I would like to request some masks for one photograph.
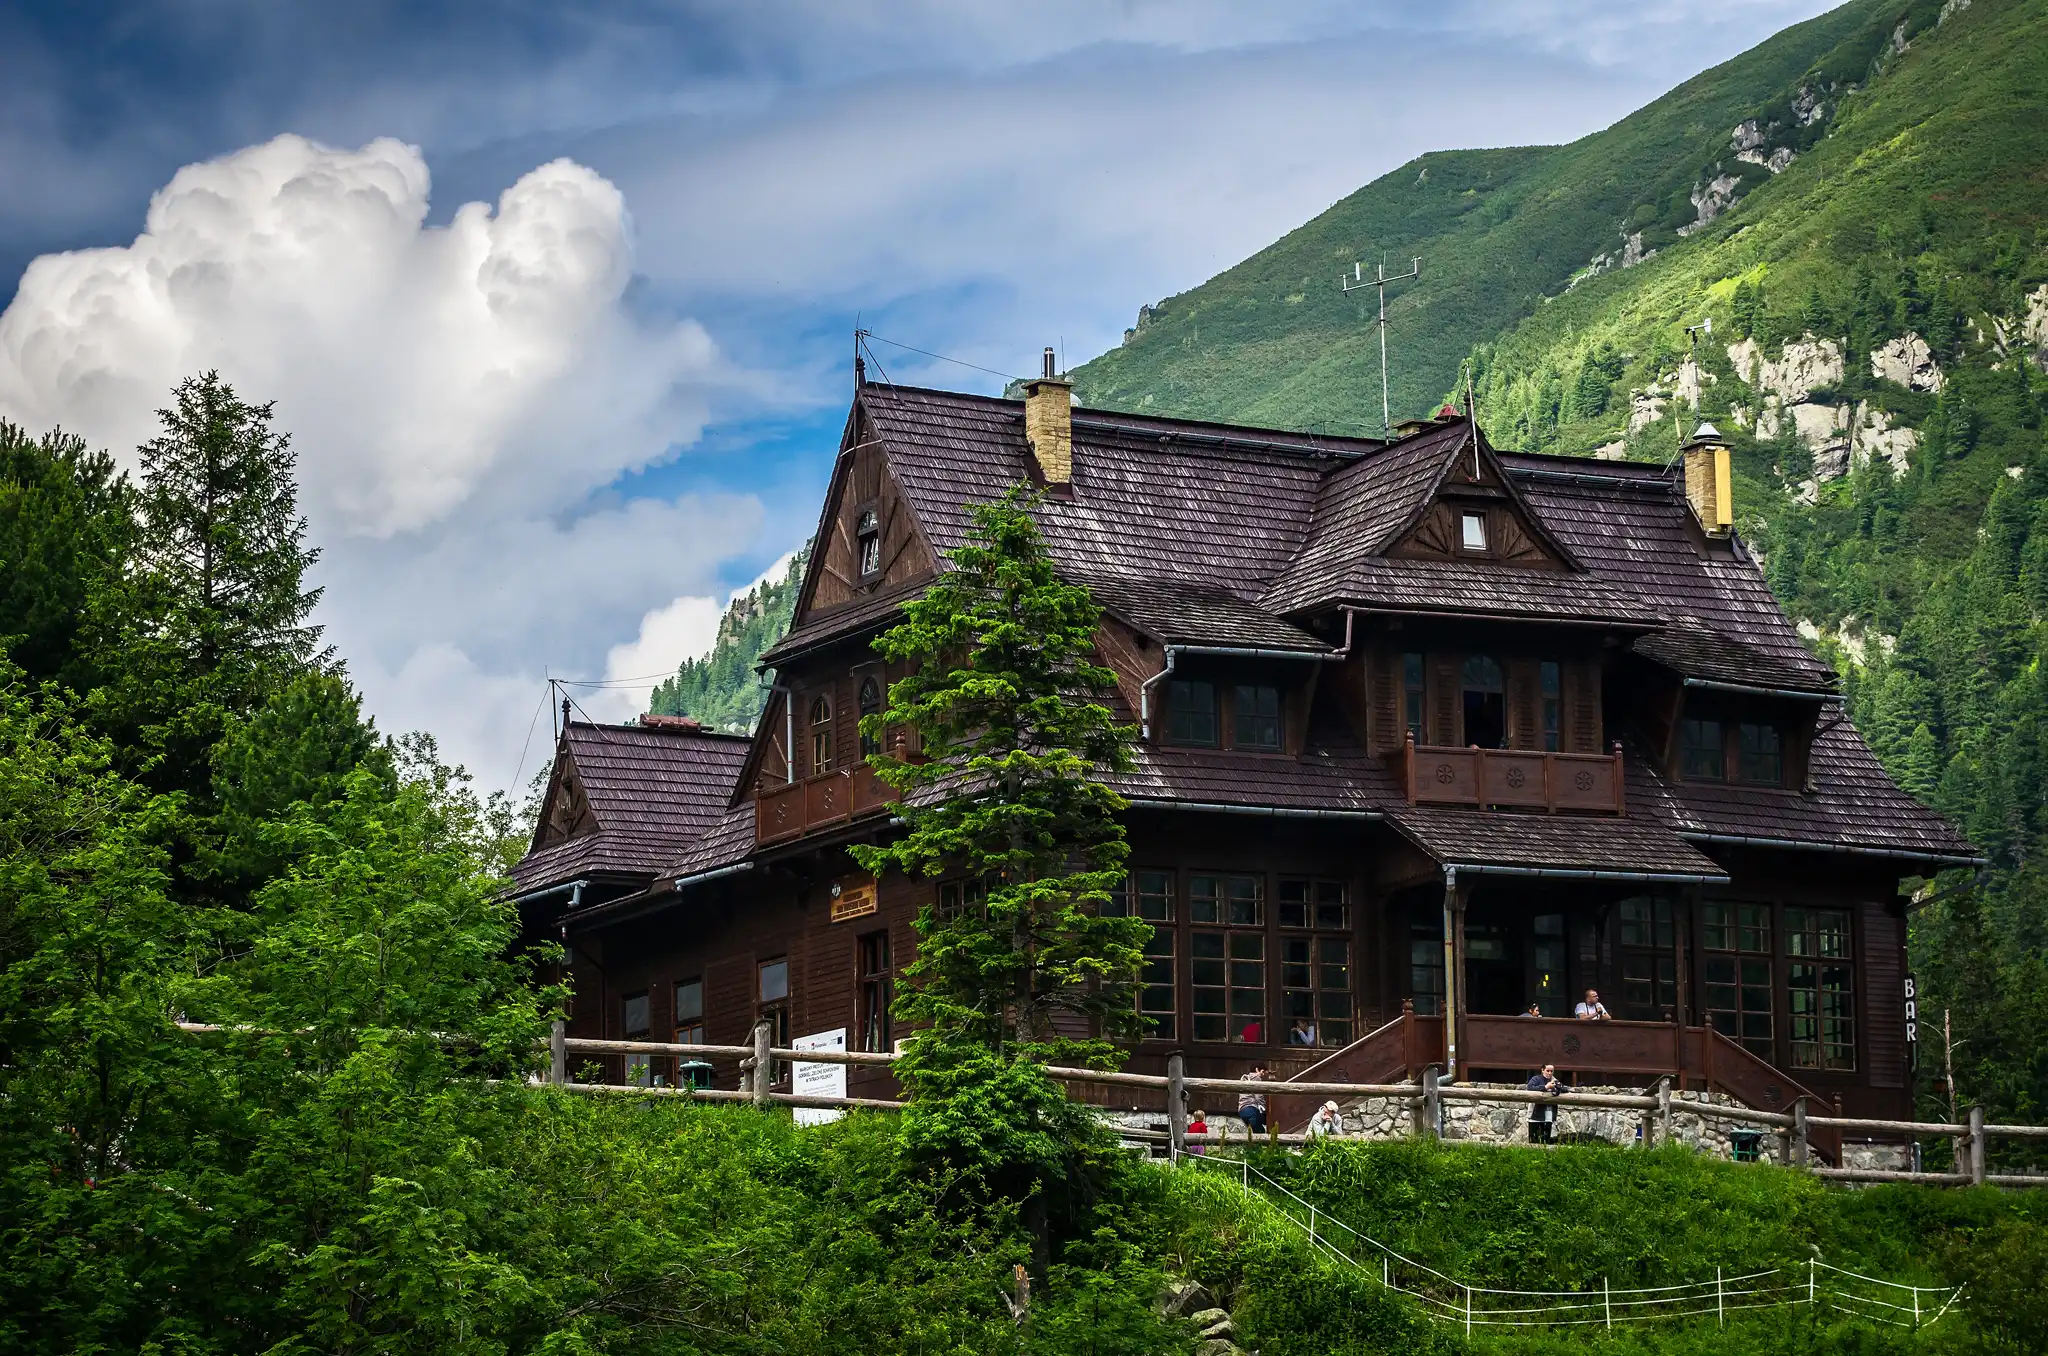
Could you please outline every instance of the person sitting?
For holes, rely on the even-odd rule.
[[[1316,1043],[1316,1027],[1305,1018],[1296,1018],[1293,1023],[1287,1038],[1287,1043],[1292,1046],[1302,1046],[1313,1047]]]
[[[1575,1006],[1575,1017],[1580,1020],[1604,1021],[1611,1020],[1611,1015],[1601,1002],[1597,990],[1590,988],[1585,991],[1585,999]]]
[[[1209,1131],[1204,1111],[1196,1108],[1192,1113],[1186,1128],[1187,1142],[1187,1151],[1192,1154],[1201,1155],[1206,1153],[1206,1139],[1196,1137],[1206,1137]]]
[[[1544,1015],[1541,1010],[1540,1002],[1532,1000],[1521,1016],[1535,1018],[1540,1018]]]
[[[1334,1099],[1324,1103],[1312,1119],[1307,1129],[1307,1135],[1311,1140],[1332,1136],[1337,1136],[1343,1133],[1342,1117],[1338,1104]]]
[[[1252,1044],[1262,1043],[1263,1037],[1262,1023],[1256,1019],[1246,1023],[1241,1030],[1239,1038],[1241,1043]]]
[[[1245,1125],[1248,1135],[1264,1134],[1267,1128],[1267,1100],[1263,1091],[1251,1090],[1238,1095],[1238,1116]],[[1257,1064],[1243,1077],[1244,1081],[1256,1083],[1266,1080],[1268,1076],[1264,1064]]]
[[[1529,1141],[1533,1144],[1552,1144],[1556,1112],[1556,1105],[1545,1102],[1532,1103],[1528,1129]],[[1546,1064],[1541,1071],[1530,1077],[1527,1084],[1528,1090],[1554,1097],[1562,1093],[1562,1085],[1556,1076],[1554,1065]]]

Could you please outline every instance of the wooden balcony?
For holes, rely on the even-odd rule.
[[[1625,814],[1623,762],[1618,742],[1609,755],[1415,745],[1411,738],[1393,757],[1394,768],[1410,804],[1491,807],[1615,815]]]
[[[887,810],[894,798],[895,791],[864,766],[835,770],[797,782],[761,789],[756,796],[756,845],[766,845],[792,840],[821,829],[840,825]]]

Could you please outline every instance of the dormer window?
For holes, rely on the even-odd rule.
[[[1688,780],[1723,780],[1725,776],[1725,757],[1723,724],[1717,720],[1687,718],[1680,722],[1681,775]]]
[[[1215,685],[1205,682],[1175,680],[1168,684],[1168,736],[1171,744],[1213,748],[1220,744],[1220,734]]]
[[[1482,553],[1488,549],[1487,529],[1485,513],[1467,510],[1460,513],[1461,546],[1464,551]]]
[[[1776,725],[1744,722],[1738,726],[1738,775],[1742,781],[1780,786],[1783,781],[1782,736]]]
[[[871,509],[861,511],[857,520],[856,537],[859,572],[864,577],[871,576],[880,572],[882,564],[881,555],[881,538],[877,514]]]
[[[1235,747],[1249,750],[1280,751],[1283,746],[1280,693],[1278,687],[1262,685],[1238,685],[1235,689],[1233,743]]]

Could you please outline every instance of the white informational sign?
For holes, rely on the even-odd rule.
[[[847,1095],[847,1065],[834,1063],[792,1062],[792,1092],[798,1095],[818,1097],[843,1097]],[[790,1048],[801,1051],[827,1051],[844,1053],[847,1048],[847,1031],[844,1027],[796,1038]],[[845,1114],[841,1109],[793,1107],[794,1121],[799,1126],[822,1125],[839,1119]]]

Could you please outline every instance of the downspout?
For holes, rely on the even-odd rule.
[[[1140,738],[1148,743],[1151,737],[1150,698],[1152,689],[1174,672],[1179,655],[1185,653],[1211,656],[1273,658],[1330,662],[1347,660],[1352,647],[1356,609],[1347,606],[1343,609],[1346,619],[1344,643],[1339,649],[1326,652],[1288,650],[1271,647],[1249,647],[1182,645],[1164,645],[1164,663],[1160,672],[1143,681],[1140,690]]]
[[[512,896],[511,903],[517,906],[538,902],[566,892],[571,894],[570,910],[579,907],[583,890],[590,882],[586,879],[580,879],[575,881],[563,883]]]
[[[1445,983],[1444,987],[1446,1059],[1446,1072],[1448,1080],[1455,1082],[1458,1077],[1457,1015],[1459,994],[1454,926],[1454,914],[1458,891],[1457,878],[1458,866],[1446,865],[1443,869],[1445,884],[1443,908],[1443,938]]]

